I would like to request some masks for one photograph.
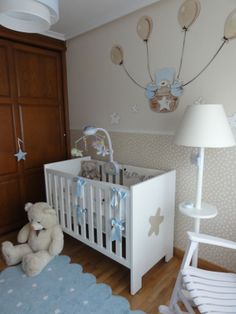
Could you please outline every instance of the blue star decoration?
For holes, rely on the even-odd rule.
[[[27,152],[23,152],[21,149],[21,147],[18,152],[19,153],[17,153],[13,155],[17,157],[17,161],[24,160],[26,160],[26,156]]]
[[[148,236],[151,236],[154,232],[156,236],[160,233],[159,232],[160,225],[163,221],[164,220],[164,216],[161,216],[161,210],[162,209],[158,208],[155,216],[151,216],[149,219],[150,224],[151,226],[149,231]]]

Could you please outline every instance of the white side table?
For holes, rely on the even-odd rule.
[[[214,218],[217,214],[217,208],[214,206],[210,204],[202,202],[201,206],[201,210],[194,207],[193,202],[183,202],[179,204],[179,209],[181,213],[185,215],[194,219],[194,232],[199,233],[200,229],[200,220],[203,219],[209,219]],[[195,254],[194,254],[192,263],[195,267],[197,266],[198,256],[198,250],[196,250]]]

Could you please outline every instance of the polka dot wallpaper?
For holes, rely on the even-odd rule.
[[[196,149],[178,146],[173,143],[173,136],[167,135],[142,134],[111,132],[114,154],[114,159],[121,163],[130,164],[136,166],[161,169],[174,169],[177,171],[176,175],[176,199],[175,222],[175,247],[184,250],[187,243],[187,237],[186,232],[193,229],[193,220],[180,213],[178,209],[178,204],[183,201],[190,200],[194,201],[196,188],[196,167],[190,163],[190,156]],[[236,147],[231,148],[215,149],[206,149],[205,156],[205,162],[203,184],[203,200],[208,203],[215,205],[218,210],[218,215],[214,218],[201,221],[201,232],[217,236],[236,241]],[[219,248],[206,247],[200,248],[199,256],[204,259],[222,266],[228,269],[236,271],[236,256],[231,251]],[[80,136],[79,130],[71,130],[71,144]]]

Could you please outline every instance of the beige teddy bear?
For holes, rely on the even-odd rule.
[[[93,180],[99,180],[100,178],[99,172],[98,169],[98,165],[96,161],[92,160],[85,160],[81,162],[81,171],[79,175],[86,178]]]
[[[28,202],[25,206],[29,222],[19,231],[17,239],[20,244],[14,246],[11,242],[7,241],[2,243],[2,253],[7,265],[14,265],[22,262],[22,268],[28,276],[34,276],[40,273],[43,268],[57,255],[61,253],[64,243],[63,233],[58,221],[55,210],[50,207],[47,203],[41,202],[33,204]]]

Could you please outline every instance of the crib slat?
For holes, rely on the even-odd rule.
[[[125,248],[125,259],[128,261],[130,261],[131,257],[131,250],[130,245],[131,247],[131,240],[130,242],[131,236],[131,216],[130,199],[130,191],[127,191],[127,196],[124,200],[125,221],[125,244],[124,242]]]
[[[67,228],[70,230],[72,230],[71,219],[72,214],[71,213],[71,179],[70,181],[67,177],[65,180],[65,196],[64,194],[65,200],[65,212],[67,223]]]
[[[58,188],[57,190],[58,184],[58,176],[54,174],[52,176],[52,187],[53,195],[52,200],[53,206],[57,213],[58,219],[59,217],[59,223],[60,221],[60,215],[58,203]]]
[[[45,171],[45,177],[46,193],[47,201],[50,206],[52,206],[52,174],[47,171]]]
[[[106,248],[109,253],[113,252],[112,251],[112,244],[110,235],[111,233],[111,209],[112,211],[111,204],[111,192],[110,187],[106,186],[104,186],[105,188],[105,209],[105,230],[106,244]]]
[[[88,237],[91,242],[94,243],[94,223],[93,219],[94,207],[93,197],[94,199],[93,185],[89,183],[89,185],[87,188],[86,199],[88,212],[87,213],[88,219],[87,224],[88,222]]]
[[[64,185],[63,183],[64,179],[63,177],[59,177],[58,180],[58,188],[59,192],[58,197],[60,212],[60,219],[62,227],[65,228],[65,223],[64,206]]]
[[[102,201],[101,188],[100,186],[96,186],[95,194],[96,202],[95,213],[96,211],[96,221],[97,239],[97,243],[99,247],[102,247],[102,236],[103,238],[102,231],[102,219],[104,215],[102,212]]]
[[[115,209],[115,217],[119,219],[119,220],[123,220],[121,219],[124,218],[124,213],[125,215],[124,209],[125,211],[124,206],[124,200],[119,200],[118,208]],[[116,241],[116,255],[120,257],[122,257],[122,238],[121,236],[121,241]]]
[[[79,201],[76,192],[76,187],[77,183],[73,178],[72,191],[72,196],[73,200],[71,208],[72,212],[72,217],[73,223],[72,221],[73,230],[76,235],[79,235],[79,229],[77,213],[76,209],[78,204],[79,206]]]
[[[80,205],[81,209],[87,209],[86,204],[85,194],[86,194],[88,189],[87,188],[87,183],[82,190],[80,200]],[[83,214],[83,218],[81,220],[81,225],[80,223],[81,229],[81,233],[82,237],[86,238],[86,214]]]

